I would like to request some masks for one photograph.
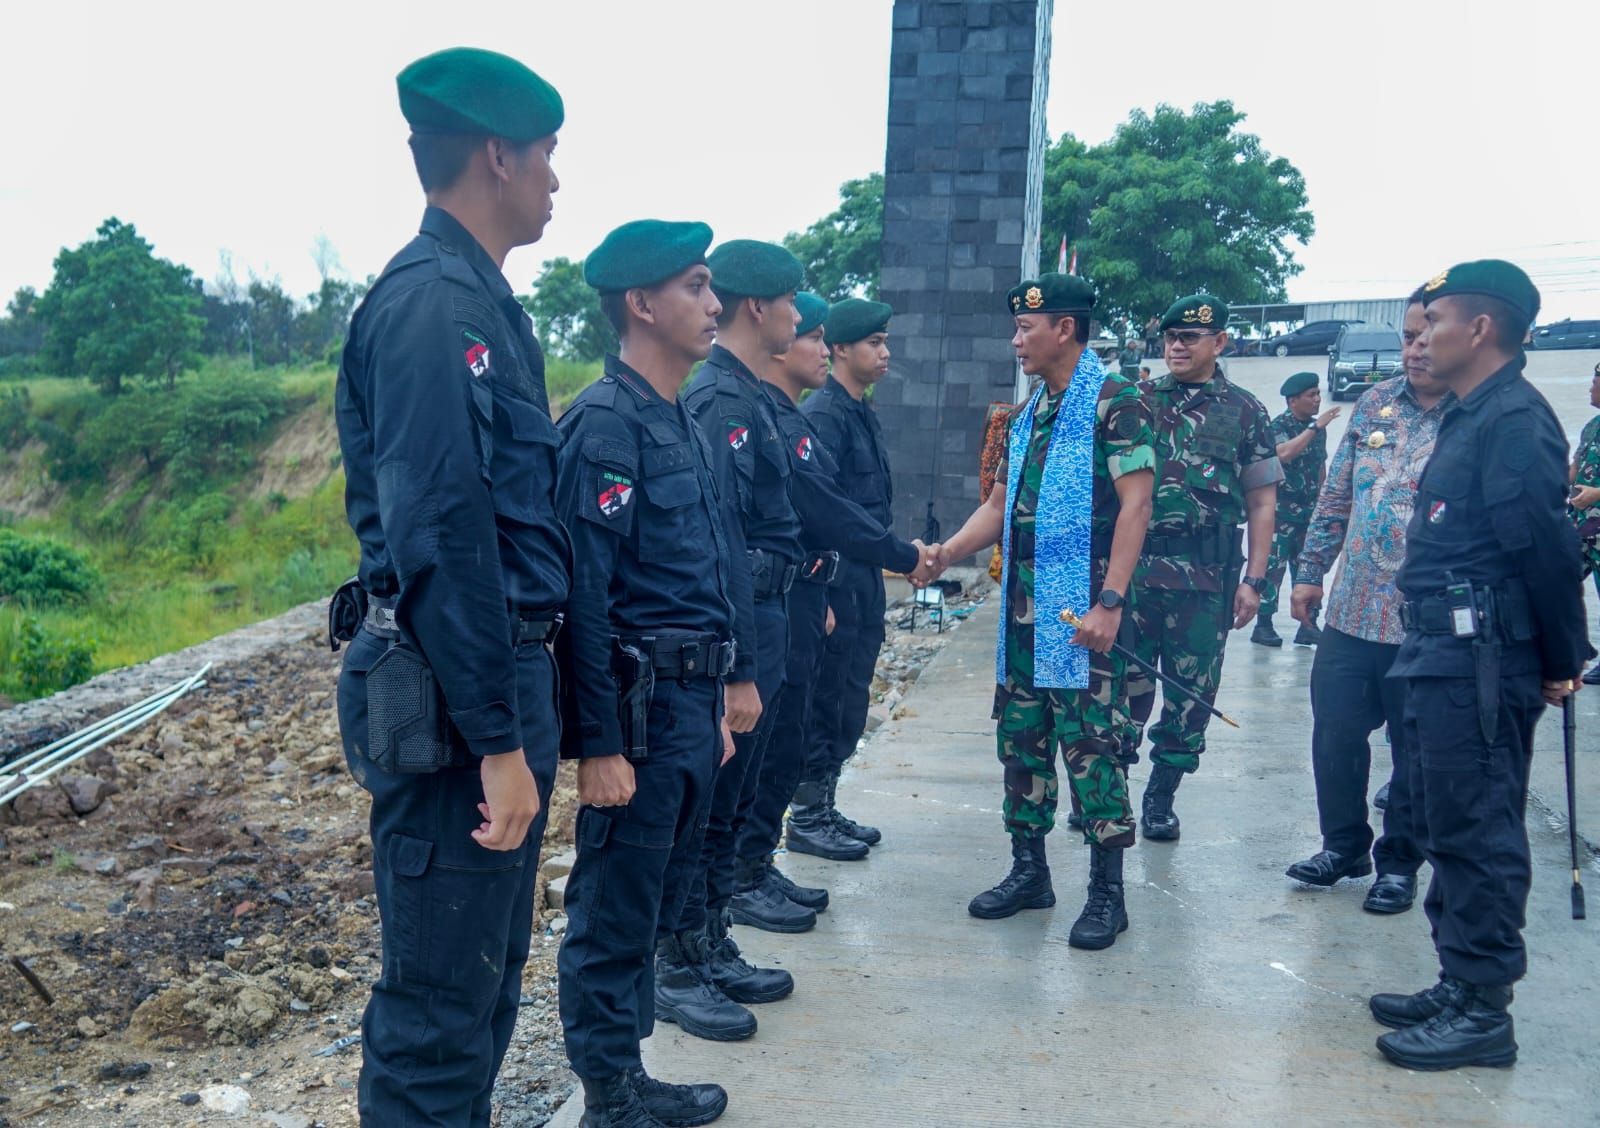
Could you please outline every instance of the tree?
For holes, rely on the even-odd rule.
[[[594,362],[616,348],[616,336],[601,310],[598,294],[583,280],[582,264],[561,256],[545,262],[534,282],[533,294],[520,300],[535,322],[539,339],[553,355],[562,359],[583,363]]]
[[[1062,234],[1078,251],[1081,270],[1099,289],[1098,314],[1104,321],[1119,313],[1139,320],[1164,311],[1179,295],[1206,288],[1235,303],[1284,301],[1286,281],[1300,272],[1288,242],[1305,243],[1315,230],[1302,175],[1287,159],[1270,156],[1256,136],[1237,129],[1246,117],[1226,100],[1196,105],[1191,113],[1163,104],[1151,115],[1136,109],[1108,142],[1090,147],[1067,133],[1051,148],[1046,158],[1043,220],[1044,242],[1051,247]]]
[[[32,287],[25,286],[18,289],[6,308],[4,317],[0,317],[0,360],[15,357],[21,363],[11,366],[0,365],[0,369],[11,367],[19,369],[26,364],[40,351],[43,343],[43,327],[37,314],[38,294]]]
[[[203,326],[200,289],[188,268],[154,256],[152,245],[138,235],[134,227],[113,217],[98,227],[95,239],[57,255],[53,280],[37,304],[37,314],[44,328],[42,358],[59,373],[87,375],[111,396],[120,393],[125,377],[165,379],[169,386],[197,361]]]
[[[253,276],[246,292],[250,308],[247,322],[255,363],[270,365],[287,364],[294,358],[296,303],[284,290],[276,278],[265,280]]]
[[[782,242],[805,266],[806,287],[831,302],[854,296],[877,297],[883,223],[884,174],[877,172],[863,178],[847,181],[840,187],[840,207],[801,232],[788,234]]]
[[[303,308],[296,314],[294,330],[296,355],[303,360],[319,362],[329,359],[342,341],[352,312],[366,291],[366,286],[330,276],[325,276],[317,292],[309,295]]]

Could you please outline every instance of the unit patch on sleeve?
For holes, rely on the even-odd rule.
[[[490,361],[490,351],[487,341],[473,332],[464,329],[462,333],[465,359],[470,372],[476,378],[484,376],[489,371]]]
[[[736,420],[727,420],[726,423],[728,443],[733,450],[741,450],[748,442],[748,427]]]
[[[813,449],[812,440],[809,435],[803,435],[797,443],[795,448],[797,456],[803,461],[810,461],[813,456]]]
[[[601,512],[607,519],[614,519],[622,515],[633,500],[634,486],[630,478],[608,471],[601,471],[597,501]]]

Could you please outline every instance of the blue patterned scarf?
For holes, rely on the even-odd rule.
[[[1035,623],[1034,628],[1035,688],[1087,689],[1089,682],[1089,651],[1070,644],[1076,629],[1058,621],[1062,607],[1083,614],[1090,605],[1091,533],[1093,509],[1094,446],[1098,399],[1106,374],[1095,352],[1085,349],[1059,405],[1052,428],[1035,517]],[[1007,511],[1003,535],[1003,577],[1010,577],[1012,509],[1032,434],[1035,411],[1046,390],[1042,383],[1013,423],[1008,442]],[[996,661],[997,683],[1005,682],[1005,633],[1008,616],[1009,579],[1003,579],[1001,590],[1001,622]]]

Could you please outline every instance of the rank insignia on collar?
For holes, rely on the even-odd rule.
[[[1041,289],[1036,286],[1028,289],[1025,294],[1024,298],[1028,309],[1035,310],[1041,308],[1044,303],[1044,298]]]
[[[597,502],[602,515],[609,519],[617,519],[633,501],[634,486],[630,479],[610,472],[602,472]]]
[[[1444,286],[1448,278],[1448,270],[1440,272],[1428,281],[1424,287],[1425,292],[1432,292]]]
[[[809,435],[804,435],[799,440],[795,448],[797,456],[803,461],[810,461],[813,456],[813,449],[812,440]]]
[[[1428,519],[1430,523],[1437,524],[1441,522],[1446,514],[1447,506],[1446,501],[1440,500],[1432,503],[1429,508]]]
[[[1392,405],[1387,405],[1380,409],[1378,413],[1381,418],[1392,418],[1396,412]]]
[[[746,426],[731,420],[727,424],[728,429],[727,436],[730,447],[736,451],[741,449],[748,443],[748,430]]]
[[[484,376],[488,372],[490,363],[490,352],[487,341],[470,331],[463,329],[464,358],[471,373],[475,378]]]

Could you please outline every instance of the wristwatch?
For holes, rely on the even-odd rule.
[[[1103,588],[1098,598],[1099,604],[1108,609],[1119,609],[1125,604],[1125,596],[1111,588]]]
[[[1307,430],[1314,431],[1319,429],[1318,419],[1314,418],[1307,422]]]
[[[1263,594],[1267,584],[1265,577],[1254,577],[1246,576],[1242,578],[1241,583],[1253,589],[1258,595]]]

